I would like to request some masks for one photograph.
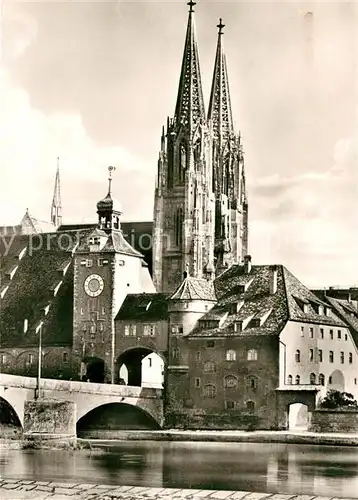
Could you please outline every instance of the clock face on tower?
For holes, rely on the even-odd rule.
[[[99,296],[102,292],[104,287],[104,282],[102,277],[98,275],[94,274],[92,274],[85,279],[84,286],[85,292],[91,297],[95,297]]]

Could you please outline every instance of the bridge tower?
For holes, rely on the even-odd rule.
[[[112,197],[111,188],[113,167],[109,167],[109,186],[107,196],[97,203],[98,226],[83,238],[76,249],[74,259],[74,279],[73,342],[74,352],[81,360],[81,377],[92,382],[116,382],[119,376],[115,372],[115,333],[114,320],[119,309],[128,293],[155,292],[147,267],[143,261],[143,256],[126,241],[121,230],[120,218],[122,213],[121,205]]]

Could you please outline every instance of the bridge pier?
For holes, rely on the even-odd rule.
[[[24,434],[25,445],[33,444],[36,445],[59,445],[63,446],[74,445],[76,442],[76,403],[72,401],[39,398],[41,399],[24,401]]]

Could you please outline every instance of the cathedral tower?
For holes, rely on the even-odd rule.
[[[166,133],[163,129],[158,165],[158,173],[155,192],[154,221],[153,278],[158,291],[172,292],[181,284],[184,272],[196,277],[208,276],[214,271],[213,252],[214,245],[213,232],[214,211],[215,207],[212,186],[210,154],[210,136],[206,121],[193,10],[195,2],[189,1],[189,13],[179,86],[174,118],[168,119]]]
[[[201,278],[211,279],[231,265],[240,261],[247,250],[245,243],[245,209],[247,211],[244,176],[243,154],[240,139],[234,132],[230,101],[226,63],[222,42],[222,24],[220,20],[218,43],[208,117],[205,112],[194,18],[194,2],[190,1],[186,36],[175,113],[172,119],[168,119],[166,128],[162,132],[155,192],[153,242],[153,280],[158,291],[175,292],[185,275]]]
[[[215,193],[215,260],[216,274],[241,261],[247,252],[247,206],[243,152],[240,135],[235,134],[233,122],[226,59],[223,43],[223,30],[224,26],[220,18],[216,54],[211,92],[208,113],[208,122],[212,135],[212,155],[213,189]]]

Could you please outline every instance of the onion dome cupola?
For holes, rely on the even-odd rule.
[[[104,198],[97,203],[98,224],[99,228],[107,232],[111,232],[113,230],[120,230],[120,217],[122,214],[122,208],[119,202],[112,197],[111,191],[112,173],[116,168],[111,166],[108,168],[109,174],[109,179],[108,177],[109,185],[108,192],[105,198]]]

